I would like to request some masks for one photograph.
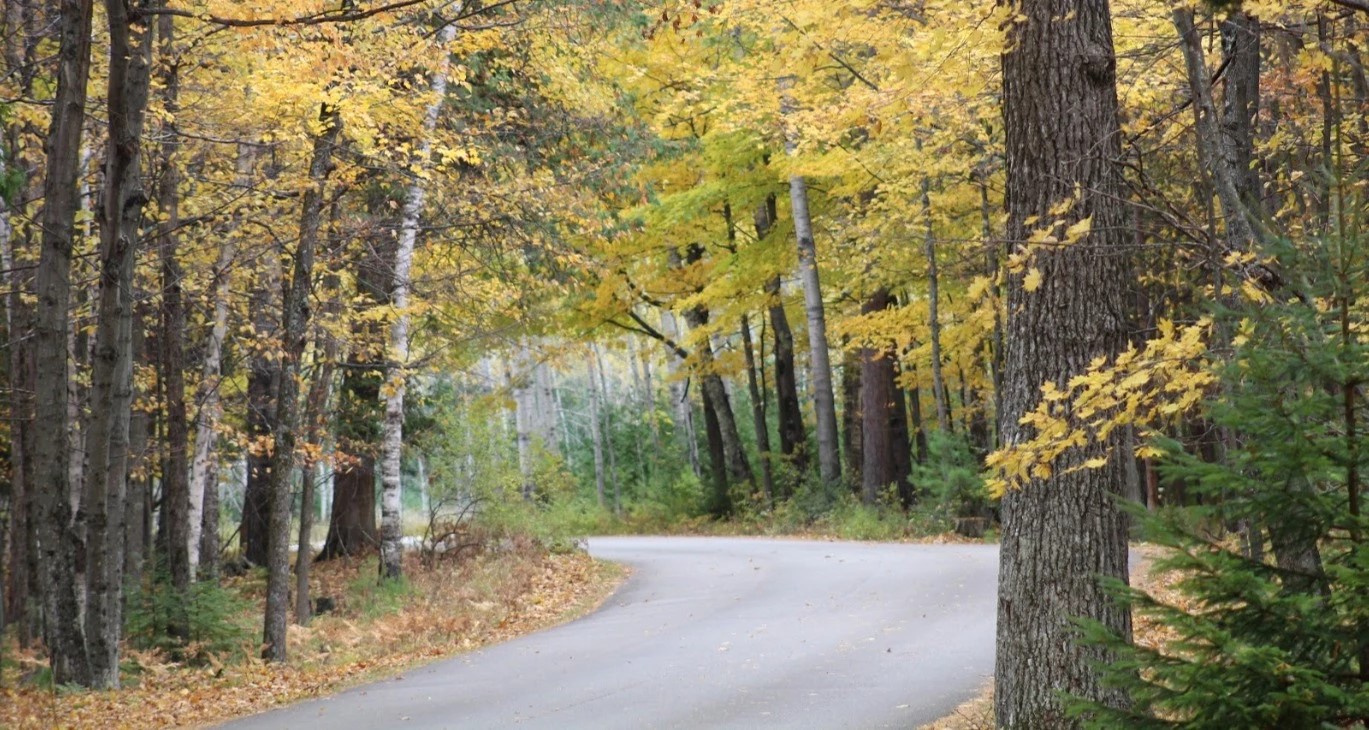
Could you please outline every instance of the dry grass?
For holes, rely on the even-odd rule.
[[[269,709],[274,706],[330,693],[359,682],[551,626],[590,611],[611,593],[624,574],[620,568],[593,560],[586,554],[550,555],[527,544],[517,545],[500,555],[488,554],[460,562],[442,561],[427,569],[412,555],[406,561],[407,588],[378,595],[370,589],[374,560],[363,563],[332,562],[315,566],[315,595],[338,597],[338,611],[315,619],[308,627],[291,626],[289,666],[271,666],[254,659],[233,663],[214,661],[193,668],[172,663],[160,654],[130,651],[124,656],[134,667],[124,689],[112,692],[60,692],[15,684],[11,676],[0,690],[0,728],[154,728],[199,726]],[[259,601],[260,578],[240,579],[237,589]]]

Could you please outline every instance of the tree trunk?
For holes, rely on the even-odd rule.
[[[295,470],[295,451],[299,421],[300,360],[304,352],[310,313],[308,301],[312,280],[314,257],[321,231],[324,185],[332,166],[333,150],[341,133],[342,121],[336,108],[322,103],[319,118],[322,128],[315,139],[309,171],[310,183],[303,194],[299,241],[294,257],[292,278],[285,292],[282,331],[283,350],[277,401],[277,419],[270,471],[270,492],[271,498],[268,579],[264,625],[263,659],[273,662],[285,662],[287,653],[286,639],[289,604],[289,535],[291,504],[291,477]]]
[[[271,505],[269,473],[277,419],[277,407],[275,396],[279,388],[280,364],[278,359],[260,348],[254,348],[249,358],[247,392],[247,432],[249,443],[246,460],[247,472],[240,535],[242,557],[251,565],[264,566],[268,560],[268,521]],[[276,336],[280,325],[278,293],[281,289],[280,252],[275,244],[269,246],[249,300],[254,336],[265,340]]]
[[[306,442],[311,445],[310,454],[326,453],[321,442],[326,432],[327,414],[336,365],[340,351],[340,344],[326,329],[321,328],[315,346],[317,371],[310,385],[302,421],[306,429]],[[305,460],[300,469],[301,479],[300,523],[296,560],[296,581],[295,622],[300,625],[308,625],[311,617],[310,578],[314,508],[316,486],[321,478],[319,467],[320,460],[311,456]],[[337,316],[341,309],[340,292],[340,278],[336,271],[329,271],[322,288],[325,292],[324,315]]]
[[[780,277],[776,275],[767,280],[764,288],[768,301],[768,316],[774,335],[774,357],[777,425],[781,452],[801,475],[807,468],[806,433],[798,394],[792,333],[783,304]],[[767,195],[765,204],[757,207],[754,213],[754,225],[758,241],[766,238],[772,230],[777,217],[775,194]],[[782,498],[788,497],[792,483],[779,484]]]
[[[151,544],[151,488],[153,475],[157,470],[153,468],[150,432],[152,420],[146,408],[135,408],[130,415],[129,430],[129,477],[124,534],[125,546],[124,565],[126,585],[138,590],[145,587],[145,576]],[[133,362],[141,362],[157,358],[149,357],[146,333],[150,316],[150,302],[145,301],[135,308],[135,321],[132,334]],[[144,388],[140,395],[146,397],[150,395]]]
[[[820,476],[825,483],[837,483],[841,478],[840,448],[823,299],[817,262],[816,249],[808,206],[807,182],[800,176],[794,175],[789,179],[791,208],[798,248],[799,277],[803,287],[810,349],[810,370],[815,410],[817,443]],[[791,155],[796,145],[795,135],[789,132],[786,136],[786,148]]]
[[[178,257],[179,229],[179,175],[176,156],[178,78],[173,16],[163,15],[157,21],[163,76],[161,83],[167,119],[163,124],[162,158],[160,162],[162,176],[158,205],[161,216],[159,243],[162,268],[163,332],[161,342],[166,403],[167,469],[163,476],[163,509],[167,516],[168,534],[167,547],[172,586],[177,595],[188,599],[193,573],[190,553],[191,519],[199,519],[199,508],[192,508],[189,458],[189,427],[185,394],[185,343],[186,318],[182,287],[183,272]],[[189,639],[188,619],[184,611],[173,611],[169,630],[172,636],[185,640]]]
[[[891,349],[878,350],[866,347],[861,350],[860,402],[862,449],[862,497],[866,504],[878,504],[883,490],[894,484],[901,501],[909,492],[910,459],[906,415],[898,404],[903,399],[896,382],[897,362]],[[879,289],[862,305],[862,313],[866,314],[886,310],[892,303],[887,289]]]
[[[132,355],[133,283],[142,206],[145,201],[140,170],[142,123],[148,97],[152,36],[150,28],[136,24],[123,0],[108,0],[106,7],[110,36],[110,70],[108,82],[109,142],[105,163],[100,254],[99,298],[91,390],[91,422],[86,438],[89,462],[84,509],[87,515],[87,604],[85,626],[92,687],[115,688],[119,686],[119,642],[122,632],[123,574],[129,421],[132,402]]]
[[[596,492],[598,506],[602,509],[606,508],[606,485],[603,442],[601,428],[599,381],[596,371],[598,367],[597,358],[591,348],[591,355],[587,361],[587,373],[590,416],[590,424]]]
[[[928,303],[931,357],[931,369],[938,428],[947,434],[951,431],[948,402],[948,395],[943,374],[941,338],[941,328],[939,318],[939,280],[935,249],[934,229],[932,224],[929,181],[924,179],[921,184],[922,205],[925,219],[924,254],[927,264]]]
[[[758,369],[753,347],[748,315],[743,314],[741,318],[741,334],[748,379],[748,389],[752,407],[753,422],[761,468],[762,485],[767,502],[772,502],[775,496],[771,462],[772,457],[766,415],[766,405],[757,376]]]
[[[213,299],[213,319],[204,348],[204,356],[196,399],[199,406],[195,422],[196,430],[190,480],[190,529],[188,547],[192,571],[201,573],[206,579],[215,580],[218,575],[219,533],[218,462],[214,448],[218,424],[222,414],[220,391],[223,346],[226,338],[229,307],[228,299],[232,268],[237,251],[234,236],[224,236],[214,268],[211,286]],[[255,152],[251,145],[238,145],[235,180],[245,188],[250,184]]]
[[[526,343],[520,341],[510,361],[506,360],[505,375],[514,400],[514,412],[515,434],[521,483],[520,490],[524,500],[530,500],[535,490],[534,476],[533,447],[536,413],[535,398],[535,387],[533,383],[533,359]]]
[[[709,501],[709,513],[716,517],[726,517],[732,510],[730,487],[753,481],[753,475],[741,439],[723,380],[716,372],[711,342],[708,338],[700,338],[697,354],[697,373],[700,378],[706,405],[711,406],[714,423],[710,425],[710,450],[715,459],[715,476],[717,472],[716,458],[720,449],[725,477],[720,481],[715,478],[715,490]],[[709,312],[700,305],[684,311],[687,324],[696,331],[703,328],[708,324]],[[694,264],[702,258],[703,250],[697,245],[688,247],[685,263]],[[716,425],[716,434],[711,433]]]
[[[333,472],[333,498],[329,520],[329,528],[324,547],[316,559],[322,561],[340,557],[355,556],[374,548],[378,542],[375,514],[376,508],[375,460],[373,456],[364,453],[351,456],[346,463]]]
[[[1250,251],[1254,245],[1263,241],[1263,227],[1256,214],[1242,198],[1241,187],[1254,174],[1249,168],[1249,153],[1240,150],[1234,137],[1224,134],[1212,95],[1200,37],[1193,21],[1193,10],[1180,7],[1172,12],[1173,21],[1180,35],[1180,46],[1184,55],[1196,122],[1195,126],[1201,167],[1210,172],[1212,183],[1222,210],[1225,226],[1226,252]],[[1241,116],[1238,94],[1233,94],[1231,101],[1237,107],[1231,110],[1231,122]],[[1243,156],[1247,166],[1242,169],[1237,168]],[[1243,85],[1239,82],[1235,88],[1240,89]]]
[[[852,475],[851,485],[857,488],[862,484],[860,469],[864,462],[862,426],[863,422],[861,396],[862,359],[857,352],[846,349],[843,353],[843,366],[841,374],[841,386],[843,402],[842,419],[842,447]]]
[[[1115,356],[1128,342],[1124,292],[1133,284],[1125,251],[1129,227],[1118,160],[1121,147],[1109,8],[1106,0],[1026,0],[1018,6],[1019,20],[1010,26],[1003,65],[1007,174],[1008,239],[1016,243],[1042,276],[1040,286],[1030,293],[1023,285],[1024,271],[1009,277],[1004,409],[999,421],[1005,444],[1018,444],[1031,436],[1018,420],[1038,403],[1043,382],[1063,388],[1097,356]],[[1120,428],[1108,440],[1071,449],[1052,463],[1053,477],[1035,480],[1004,496],[997,631],[996,714],[1000,728],[1077,728],[1063,713],[1063,692],[1118,707],[1128,702],[1124,691],[1102,685],[1099,667],[1111,658],[1106,650],[1081,644],[1073,620],[1090,618],[1129,639],[1131,614],[1102,591],[1098,576],[1127,580],[1127,529],[1113,490],[1125,482]],[[1025,243],[1038,226],[1050,226],[1060,217],[1066,226],[1091,216],[1091,232],[1070,246],[1027,249]],[[1081,468],[1088,459],[1105,457],[1114,452],[1102,469]],[[1079,196],[1064,215],[1054,215],[1051,208]]]
[[[693,472],[697,476],[702,476],[701,461],[699,456],[697,436],[695,430],[692,403],[688,395],[688,381],[681,379],[681,366],[684,360],[673,349],[667,352],[667,371],[669,383],[669,395],[673,412],[675,430]],[[673,313],[666,311],[661,311],[661,330],[665,336],[676,342],[681,341],[681,333]]]
[[[919,464],[925,464],[928,459],[929,448],[927,439],[924,419],[922,413],[920,388],[917,384],[917,374],[915,369],[911,372],[915,383],[907,392],[909,407],[910,428],[916,453],[916,459]]]
[[[58,69],[47,142],[41,234],[42,249],[36,277],[37,305],[34,348],[36,369],[34,433],[49,436],[34,439],[34,498],[36,533],[46,537],[37,543],[46,640],[55,684],[89,685],[91,678],[76,593],[77,545],[70,499],[67,391],[70,376],[66,345],[69,331],[74,217],[79,204],[77,180],[89,72],[92,0],[62,0],[60,6]]]
[[[597,346],[591,344],[591,358],[595,361],[602,393],[604,397],[603,410],[604,446],[607,452],[608,472],[613,489],[613,508],[615,515],[621,516],[621,484],[616,465],[616,450],[613,442],[612,397],[605,371]]]
[[[396,252],[390,303],[396,312],[390,331],[387,387],[385,391],[385,416],[383,428],[381,469],[382,487],[380,571],[383,578],[396,579],[402,575],[402,492],[401,471],[405,398],[408,360],[410,318],[407,310],[410,288],[410,275],[419,222],[425,199],[424,176],[418,175],[407,189],[402,209],[399,240]],[[442,25],[438,35],[438,68],[432,79],[432,99],[425,111],[422,140],[419,144],[417,166],[426,169],[432,150],[432,137],[446,94],[450,61],[448,48],[455,36],[457,24],[450,22]]]

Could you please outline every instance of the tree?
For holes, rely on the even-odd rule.
[[[1215,364],[1222,383],[1204,403],[1204,412],[1220,427],[1243,435],[1221,462],[1186,453],[1177,441],[1162,441],[1165,478],[1187,480],[1202,503],[1153,514],[1143,521],[1148,539],[1171,549],[1154,568],[1177,572],[1183,600],[1171,603],[1114,581],[1112,587],[1129,605],[1176,637],[1160,647],[1132,646],[1116,633],[1094,623],[1091,638],[1115,651],[1120,659],[1105,676],[1131,696],[1135,706],[1121,709],[1083,701],[1076,708],[1092,727],[1179,727],[1196,729],[1242,727],[1351,727],[1369,720],[1369,603],[1369,523],[1363,514],[1364,418],[1368,411],[1361,386],[1369,377],[1369,353],[1360,335],[1369,316],[1363,304],[1369,279],[1369,249],[1353,228],[1345,236],[1296,244],[1278,243],[1265,249],[1301,291],[1284,301],[1245,301],[1219,315],[1237,334],[1229,362]],[[1275,554],[1305,544],[1320,545],[1323,553],[1315,563],[1253,557],[1210,535],[1205,527],[1234,521],[1267,526]]]
[[[37,300],[34,347],[36,382],[34,432],[59,436],[34,439],[34,485],[37,531],[50,537],[40,542],[39,569],[45,620],[44,631],[55,682],[87,685],[91,680],[76,594],[76,563],[79,547],[72,525],[68,463],[70,445],[63,435],[68,433],[67,390],[70,370],[67,355],[74,221],[78,205],[77,178],[88,85],[92,15],[92,0],[63,0],[60,15],[57,83],[46,147],[41,255],[36,276]]]
[[[1003,58],[1003,110],[1006,138],[1008,235],[1018,266],[1008,280],[1004,412],[998,417],[1005,444],[1031,437],[1019,419],[1036,405],[1045,386],[1065,384],[1095,358],[1118,355],[1129,335],[1123,296],[1130,276],[1123,232],[1129,229],[1118,160],[1121,148],[1110,13],[1107,0],[1023,0],[1009,28]],[[1124,636],[1130,635],[1130,614],[1101,589],[1099,574],[1125,581],[1127,573],[1127,523],[1113,499],[1112,490],[1124,483],[1123,458],[1109,455],[1108,443],[1121,438],[1118,434],[1068,450],[1041,469],[1027,485],[1003,497],[995,708],[1000,728],[1070,727],[1057,693],[1064,691],[1114,706],[1125,705],[1125,694],[1103,684],[1098,663],[1110,660],[1109,652],[1080,643],[1071,623],[1075,617],[1093,618]],[[1100,469],[1082,468],[1099,457],[1108,463]]]
[[[319,118],[309,170],[309,183],[302,196],[300,238],[294,253],[291,279],[285,290],[284,313],[281,329],[283,342],[282,367],[276,400],[277,417],[270,471],[270,499],[268,579],[264,624],[263,657],[274,662],[285,662],[287,654],[287,628],[289,607],[289,536],[291,505],[291,481],[295,471],[295,452],[301,420],[300,387],[302,358],[305,350],[310,311],[308,300],[311,289],[315,254],[323,223],[324,186],[331,170],[334,149],[341,134],[342,120],[338,108],[324,101],[320,106]]]

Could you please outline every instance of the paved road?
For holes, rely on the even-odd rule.
[[[848,728],[913,727],[943,715],[975,693],[992,671],[997,547],[978,545],[927,546],[712,538],[595,538],[589,544],[594,555],[634,566],[631,579],[596,613],[566,625],[412,671],[403,676],[239,721],[230,728],[360,728]]]

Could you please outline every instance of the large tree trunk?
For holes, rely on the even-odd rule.
[[[722,481],[715,478],[715,490],[709,501],[708,511],[716,517],[725,517],[732,512],[730,486],[753,482],[753,475],[739,433],[724,382],[716,370],[715,361],[710,338],[700,337],[696,361],[706,406],[711,408],[713,422],[709,424],[710,449],[713,453],[715,474],[717,473],[717,450],[721,451],[723,470],[726,476]],[[701,330],[708,324],[709,312],[700,305],[688,309],[683,313],[688,325],[695,330]],[[687,248],[684,263],[693,265],[702,259],[703,251],[700,246],[692,245]],[[676,253],[672,252],[673,263],[680,264]]]
[[[280,361],[270,353],[254,347],[248,363],[247,402],[247,432],[249,443],[246,459],[246,483],[239,536],[242,556],[250,565],[265,566],[268,559],[268,520],[271,504],[269,476],[277,417],[276,395],[280,377]],[[265,339],[275,337],[280,325],[278,292],[281,288],[280,253],[276,245],[270,245],[249,300],[254,336]]]
[[[1017,444],[1031,437],[1018,419],[1038,404],[1041,386],[1049,381],[1062,389],[1096,357],[1116,355],[1128,342],[1125,291],[1132,285],[1127,259],[1127,216],[1119,167],[1120,137],[1108,0],[1026,0],[1018,6],[1019,20],[1010,26],[1003,64],[1007,173],[1008,236],[1041,272],[1041,285],[1030,293],[1024,286],[1025,271],[1009,277],[1004,409],[999,418],[1005,444]],[[1115,491],[1126,481],[1121,429],[1108,440],[1071,449],[1052,463],[1053,477],[1035,480],[1004,496],[997,631],[996,714],[1000,728],[1066,728],[1078,726],[1063,714],[1063,693],[1118,706],[1128,701],[1124,691],[1102,685],[1100,667],[1111,658],[1106,650],[1081,644],[1074,619],[1093,619],[1126,638],[1130,635],[1130,614],[1101,588],[1099,576],[1127,580],[1127,522],[1117,508]],[[1091,232],[1070,246],[1027,249],[1025,243],[1037,227],[1054,225],[1059,216],[1065,226],[1091,216]],[[1078,196],[1069,212],[1058,216],[1051,209]],[[1082,468],[1092,458],[1107,458],[1106,467]]]
[[[359,555],[376,547],[378,540],[375,514],[376,506],[375,459],[371,454],[353,454],[333,473],[333,499],[329,514],[329,528],[323,549],[316,559],[321,561],[342,557]]]
[[[76,593],[77,545],[70,496],[67,390],[69,379],[67,340],[70,327],[70,276],[73,248],[74,217],[78,206],[77,177],[89,71],[92,0],[61,0],[60,13],[57,84],[51,110],[51,124],[48,136],[42,220],[42,250],[36,277],[38,299],[35,332],[36,389],[34,431],[47,436],[34,439],[34,488],[45,633],[55,684],[89,684],[91,678]]]
[[[163,127],[159,212],[162,217],[159,240],[162,269],[162,363],[166,396],[166,427],[167,469],[163,476],[163,507],[168,528],[166,546],[172,586],[177,595],[188,598],[193,571],[190,555],[191,519],[199,519],[199,508],[192,509],[189,456],[189,426],[185,396],[185,341],[186,317],[182,286],[183,271],[179,259],[179,172],[176,167],[177,130],[175,116],[178,111],[178,78],[173,16],[165,15],[158,19],[159,46],[161,50],[162,90],[167,117]],[[172,611],[169,629],[172,635],[184,640],[189,638],[188,618],[183,611]]]
[[[864,347],[861,352],[860,401],[862,449],[862,497],[866,504],[877,504],[883,490],[894,484],[901,501],[909,494],[910,450],[905,411],[900,406],[903,396],[896,383],[897,362],[892,349],[878,350]],[[862,313],[882,311],[892,305],[888,290],[879,289],[862,306]]]
[[[271,498],[267,596],[265,613],[263,658],[273,662],[285,662],[287,653],[286,641],[289,606],[289,534],[291,507],[291,479],[295,471],[295,450],[300,422],[299,394],[302,357],[305,349],[310,313],[308,301],[312,282],[314,258],[321,232],[324,185],[332,166],[333,151],[341,132],[342,121],[336,108],[324,103],[320,108],[319,120],[322,128],[315,139],[309,171],[310,183],[303,195],[299,238],[291,280],[285,291],[282,331],[283,353],[277,400],[277,419],[270,471],[270,492]]]
[[[87,604],[85,626],[92,687],[113,688],[119,686],[119,643],[122,631],[123,575],[129,422],[132,400],[132,355],[133,283],[142,206],[145,201],[139,165],[143,116],[148,96],[152,37],[150,27],[136,24],[123,0],[109,0],[106,5],[110,36],[110,72],[108,81],[109,143],[105,164],[100,257],[99,298],[91,390],[91,422],[86,438],[89,461],[84,509],[87,515]]]

